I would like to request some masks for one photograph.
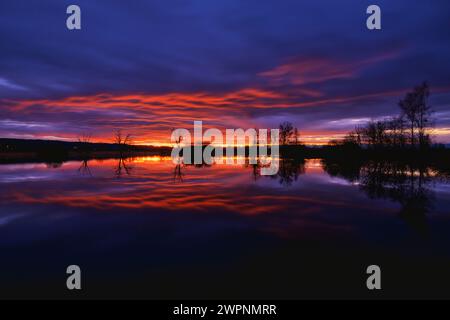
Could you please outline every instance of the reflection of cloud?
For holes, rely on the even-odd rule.
[[[6,173],[10,175],[43,175],[50,173],[45,182],[30,180],[0,183],[0,211],[21,213],[28,209],[34,212],[44,213],[50,219],[58,218],[59,212],[74,213],[81,218],[92,219],[91,215],[100,214],[103,223],[108,216],[114,219],[119,216],[128,222],[128,215],[138,215],[160,226],[159,222],[166,221],[173,226],[183,221],[214,221],[220,224],[239,223],[239,227],[250,228],[264,232],[275,234],[280,237],[298,238],[309,234],[319,237],[325,234],[359,232],[356,226],[361,220],[361,212],[365,212],[364,219],[386,219],[387,214],[393,214],[389,203],[380,203],[375,207],[360,192],[356,186],[330,185],[330,177],[324,173],[318,160],[306,161],[306,174],[301,174],[293,187],[281,188],[277,180],[267,177],[254,181],[251,174],[252,167],[217,165],[199,168],[189,167],[182,168],[184,174],[183,182],[173,181],[173,165],[170,159],[157,157],[132,159],[135,168],[130,176],[120,180],[114,179],[114,171],[118,160],[88,161],[92,176],[78,174],[79,162],[67,162],[57,169],[48,169],[43,165],[14,165],[0,166],[0,176]],[[188,230],[196,233],[198,225],[194,224]],[[36,220],[42,219],[42,215],[36,216]]]
[[[117,160],[89,161],[89,167],[94,179],[87,179],[82,175],[67,184],[64,177],[78,171],[79,163],[75,162],[66,163],[60,169],[50,171],[42,166],[29,167],[22,175],[30,176],[32,170],[35,176],[45,176],[47,188],[35,187],[43,182],[30,179],[8,180],[9,190],[2,194],[2,198],[15,202],[33,204],[57,204],[71,207],[94,208],[101,210],[110,210],[114,208],[136,209],[157,209],[171,211],[210,212],[223,211],[247,215],[253,215],[277,212],[294,212],[303,213],[307,212],[297,207],[298,202],[302,203],[306,211],[308,206],[332,206],[337,207],[356,206],[352,202],[332,199],[324,200],[319,194],[299,195],[298,191],[284,192],[286,189],[277,188],[275,192],[273,187],[257,184],[255,187],[249,177],[250,169],[244,169],[240,166],[217,165],[209,168],[186,167],[184,183],[174,183],[172,175],[173,167],[170,159],[155,157],[155,161],[149,161],[149,158],[134,161],[134,172],[126,179],[118,180],[114,179],[113,169],[117,164]],[[11,166],[8,171],[11,178],[14,174],[14,168],[20,170],[19,166]],[[273,182],[278,185],[276,180],[266,179]],[[51,175],[44,174],[51,171]],[[14,181],[15,186],[11,186]]]

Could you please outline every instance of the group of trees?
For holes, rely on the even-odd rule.
[[[114,131],[113,144],[117,145],[118,147],[119,152],[122,154],[129,149],[129,148],[132,143],[132,135],[123,133],[121,129],[118,129]],[[92,137],[90,134],[86,134],[84,133],[78,137],[79,148],[81,152],[85,153],[89,153],[91,151],[92,147]]]
[[[297,145],[300,143],[299,140],[299,133],[297,128],[293,126],[294,125],[290,122],[284,122],[279,125],[279,144],[282,145]]]
[[[344,138],[343,144],[360,146],[365,145],[375,148],[379,147],[402,148],[408,147],[415,148],[426,148],[430,146],[431,142],[429,131],[432,125],[432,111],[428,102],[428,98],[430,94],[429,85],[425,82],[416,87],[403,98],[399,103],[399,107],[401,112],[399,116],[384,120],[374,121],[369,121],[366,125],[357,127]]]

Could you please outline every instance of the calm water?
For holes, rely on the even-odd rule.
[[[383,273],[382,284],[384,297],[450,297],[450,184],[433,171],[419,172],[375,166],[347,170],[313,159],[302,162],[283,161],[277,177],[258,176],[258,168],[240,165],[216,165],[209,167],[175,167],[169,158],[145,157],[133,159],[92,160],[86,163],[76,161],[59,164],[26,164],[0,165],[0,296],[5,297],[68,297],[72,296],[99,297],[198,298],[270,298],[341,297],[363,297],[374,295],[365,289],[366,267],[371,264],[380,264]],[[65,290],[65,268],[71,264],[79,264],[83,273],[83,292],[74,294]]]

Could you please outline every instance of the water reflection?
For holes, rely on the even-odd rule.
[[[279,169],[276,175],[265,176],[261,175],[261,168],[267,167],[270,165],[264,165],[258,158],[255,163],[250,163],[249,158],[245,158],[244,161],[243,168],[251,168],[252,178],[255,182],[262,177],[269,177],[279,182],[280,185],[287,187],[291,186],[295,182],[297,181],[300,175],[305,173],[305,159],[294,159],[290,158],[284,159],[279,159]],[[178,164],[174,165],[174,181],[179,182],[183,182],[183,178],[185,174],[184,171],[187,167],[204,168],[211,167],[211,165],[205,163],[197,164],[184,164],[181,159]],[[226,161],[226,158],[221,158],[220,161]]]
[[[89,160],[73,161],[58,165],[0,165],[0,190],[3,203],[58,205],[81,208],[94,208],[100,210],[111,210],[115,208],[125,208],[129,210],[148,210],[152,209],[171,211],[231,212],[246,215],[270,213],[291,212],[306,225],[315,225],[314,219],[319,219],[321,223],[336,227],[336,222],[329,219],[342,209],[349,212],[372,211],[389,212],[389,201],[398,204],[397,213],[404,221],[421,234],[427,235],[427,214],[442,211],[442,205],[435,206],[435,180],[442,177],[438,172],[424,166],[415,167],[393,162],[341,163],[335,161],[315,159],[280,159],[278,173],[273,176],[260,176],[261,163],[250,164],[248,160],[243,164],[187,165],[181,164],[175,165],[170,157],[139,157],[102,160]],[[292,218],[275,222],[285,225],[292,225]],[[373,207],[370,199],[388,201]],[[310,212],[323,213],[328,217],[324,219],[319,216],[310,216]],[[369,197],[364,199],[359,196],[361,192]],[[353,220],[344,222],[352,225]]]
[[[132,158],[128,158],[120,157],[121,158],[117,159],[117,164],[115,168],[115,175],[117,178],[121,178],[124,175],[130,175],[133,169],[133,166],[129,163],[132,163],[133,159]]]
[[[323,160],[323,167],[326,172],[332,176],[342,177],[349,181],[358,185],[360,190],[367,194],[370,199],[387,199],[399,203],[401,207],[398,213],[400,217],[419,233],[425,236],[428,232],[426,216],[433,209],[434,203],[433,179],[444,178],[436,172],[427,166],[419,165],[413,165],[405,163],[381,161],[371,161],[364,163],[340,162]]]
[[[175,165],[174,174],[174,181],[177,182],[183,182],[183,175],[184,177],[183,169],[184,165],[182,164],[177,164]]]
[[[380,162],[345,164],[334,161],[281,159],[277,176],[260,176],[261,164],[207,165],[174,165],[170,157],[139,157],[137,158],[70,161],[57,166],[49,166],[45,163],[0,165],[0,258],[2,262],[3,288],[7,280],[11,289],[19,284],[29,292],[29,279],[40,281],[46,273],[54,280],[56,291],[60,288],[60,271],[74,261],[88,268],[92,281],[99,280],[98,288],[104,288],[101,280],[119,279],[124,286],[120,293],[133,292],[134,288],[126,285],[137,279],[145,293],[151,288],[156,298],[169,286],[168,297],[174,292],[202,288],[202,294],[209,291],[211,282],[221,294],[225,286],[250,288],[270,294],[291,288],[293,298],[300,287],[309,295],[322,282],[320,289],[341,288],[369,262],[376,261],[385,266],[414,266],[411,261],[427,263],[425,271],[437,274],[437,269],[448,271],[449,261],[450,229],[450,186],[435,169]],[[335,274],[323,280],[331,265],[338,266],[340,271],[350,270],[342,282],[329,284]],[[281,285],[274,289],[265,287],[268,281],[261,282],[261,276]],[[39,295],[48,282],[43,280],[35,287]],[[224,278],[222,285],[216,286],[216,280]],[[192,285],[185,285],[185,279],[192,279]],[[12,273],[20,276],[8,280]],[[104,277],[104,270],[112,272]],[[30,276],[30,264],[34,273]],[[355,287],[360,288],[359,279]],[[425,240],[421,235],[429,235]],[[423,270],[420,266],[413,270]]]
[[[305,159],[279,159],[279,169],[277,174],[273,176],[268,176],[278,180],[279,184],[287,187],[292,185],[297,180],[300,175],[305,173]]]
[[[92,174],[89,168],[88,160],[82,160],[79,169],[78,167],[78,172],[83,175],[87,175],[92,176]]]

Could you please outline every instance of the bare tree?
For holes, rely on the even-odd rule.
[[[91,143],[92,137],[90,134],[86,134],[85,133],[81,134],[78,138],[78,142],[83,143]]]
[[[279,129],[280,145],[286,145],[290,143],[291,139],[294,134],[294,128],[292,124],[292,123],[285,121],[287,122],[284,122],[279,125]]]
[[[119,129],[115,132],[114,143],[117,144],[119,146],[119,150],[121,155],[122,156],[124,152],[129,146],[132,142],[132,138],[130,134],[123,134],[121,129]]]
[[[355,130],[348,133],[344,138],[342,142],[343,145],[349,145],[360,146],[361,144],[361,138],[356,129]],[[339,145],[341,144],[340,141],[335,140],[331,140],[333,143],[333,145]],[[329,143],[330,145],[332,144],[330,143]]]
[[[129,134],[123,134],[121,129],[118,129],[117,131],[116,129],[114,143],[120,145],[127,145],[131,144],[131,135]]]
[[[388,120],[386,122],[387,134],[385,143],[386,145],[391,147],[400,148],[404,147],[406,143],[405,134],[405,122],[403,118],[404,117],[395,117]]]
[[[92,138],[90,134],[88,134],[82,133],[78,138],[78,139],[80,150],[83,153],[89,153],[91,150],[90,146]]]
[[[294,128],[294,143],[295,145],[299,145],[299,133],[297,128]]]
[[[418,136],[419,146],[422,148],[429,145],[430,143],[429,135],[426,132],[428,128],[432,125],[431,114],[432,116],[432,111],[431,107],[428,102],[428,98],[430,94],[429,86],[427,82],[425,82],[420,86],[414,89],[417,93],[418,105],[417,109],[418,113],[416,124],[418,131]]]
[[[384,131],[384,127],[380,121],[370,121],[366,126],[362,128],[362,135],[364,143],[368,145],[373,147],[381,145],[383,140]]]
[[[426,133],[427,128],[431,125],[431,108],[428,103],[428,98],[430,93],[428,84],[425,82],[414,88],[412,92],[407,93],[404,99],[400,100],[399,105],[402,111],[402,114],[407,120],[410,132],[410,145],[415,148],[416,140],[422,148],[424,145],[429,143],[429,138]]]

